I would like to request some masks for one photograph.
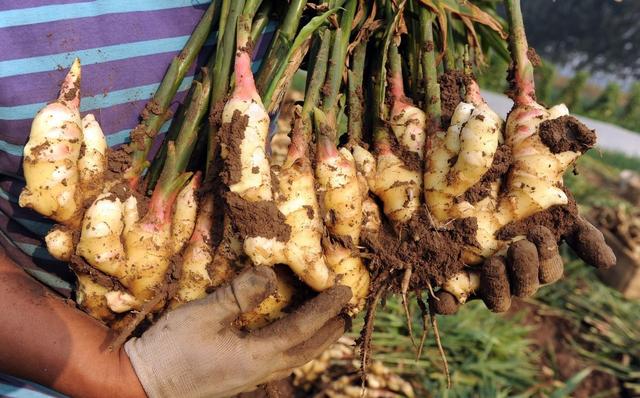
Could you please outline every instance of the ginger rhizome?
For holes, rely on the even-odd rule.
[[[579,156],[595,145],[595,135],[570,116],[567,108],[562,104],[547,109],[536,102],[532,63],[527,54],[528,50],[518,0],[511,0],[507,2],[511,22],[511,50],[514,57],[510,95],[515,105],[509,114],[502,135],[500,119],[486,105],[480,96],[477,84],[468,78],[466,101],[459,104],[455,111],[447,134],[436,134],[425,172],[425,196],[433,214],[441,224],[456,218],[474,217],[477,223],[476,245],[466,247],[465,259],[468,264],[477,264],[496,254],[506,255],[512,294],[525,298],[535,293],[540,283],[554,283],[562,274],[562,261],[557,252],[556,240],[563,234],[536,227],[506,240],[498,235],[502,228],[553,208],[570,205],[570,199],[563,187],[563,175]],[[507,279],[498,259],[490,259],[481,270],[465,270],[446,282],[442,288],[462,303],[479,289],[489,307],[499,312],[508,308],[508,302],[497,303],[495,290],[503,289]],[[472,203],[464,194],[481,180],[495,164],[500,143],[510,156],[509,168],[489,182],[486,196]],[[602,240],[595,236],[597,243],[591,250],[601,252],[601,258],[589,262],[597,266],[609,266],[616,261]],[[487,277],[494,291],[483,286],[481,280]],[[502,275],[504,282],[497,283],[498,274]],[[508,287],[502,296],[509,297]],[[578,219],[575,226],[581,225]]]
[[[80,226],[85,204],[90,203],[104,189],[104,174],[106,170],[106,155],[107,145],[103,132],[92,113],[81,119],[79,111],[81,91],[81,69],[80,60],[76,59],[63,81],[57,100],[48,104],[37,113],[33,121],[29,139],[24,149],[23,167],[26,185],[20,196],[19,203],[21,207],[30,207],[42,215],[60,223],[44,238],[51,256],[61,260],[69,260],[74,251],[73,232]]]

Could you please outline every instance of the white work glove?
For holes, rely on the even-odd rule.
[[[275,275],[270,268],[258,267],[240,275],[227,286],[221,287],[204,299],[194,301],[164,315],[147,331],[139,338],[133,338],[126,343],[125,350],[145,391],[150,398],[163,397],[226,397],[254,389],[260,384],[286,377],[295,368],[309,361],[317,356],[344,333],[347,320],[338,314],[351,298],[351,290],[344,286],[337,286],[322,293],[305,304],[294,313],[259,330],[248,333],[239,330],[233,326],[233,321],[242,313],[250,311],[275,290]]]

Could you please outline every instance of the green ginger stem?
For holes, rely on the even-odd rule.
[[[228,7],[228,13],[221,16],[224,21],[224,30],[221,29],[222,34],[219,38],[215,61],[213,65],[213,72],[211,78],[216,83],[212,85],[210,98],[208,140],[205,173],[205,180],[210,181],[213,177],[213,167],[217,149],[217,143],[216,136],[219,126],[211,121],[217,116],[213,113],[217,111],[217,104],[224,99],[229,90],[232,65],[235,58],[237,20],[244,8],[245,0],[225,0],[231,3]]]
[[[294,40],[302,15],[308,0],[292,0],[289,5],[286,16],[282,23],[276,31],[259,70],[256,75],[256,88],[263,98],[266,91],[276,77],[279,66],[283,58],[287,55]]]
[[[313,69],[310,73],[310,78],[309,83],[306,88],[304,102],[302,110],[302,116],[305,121],[304,139],[309,142],[311,138],[311,127],[310,123],[312,114],[314,109],[318,104],[323,83],[325,81],[329,56],[329,51],[331,44],[331,32],[326,30],[319,33],[320,43],[320,47],[318,51]]]
[[[251,33],[251,41],[255,44],[266,27],[269,22],[269,15],[273,7],[273,1],[268,1],[262,3],[262,4],[255,15],[253,19]]]
[[[147,107],[149,115],[132,131],[132,135],[136,133],[141,133],[142,141],[132,143],[134,150],[132,154],[132,163],[130,167],[125,173],[125,178],[131,187],[137,187],[144,170],[148,167],[147,157],[154,139],[162,125],[167,119],[169,106],[187,72],[204,44],[212,29],[214,18],[220,8],[220,0],[213,0],[179,55],[174,58],[152,100]]]
[[[433,25],[435,17],[432,12],[425,7],[421,7],[419,12],[420,24],[423,47],[421,50],[421,59],[426,96],[425,101],[425,111],[429,118],[430,124],[428,132],[437,132],[441,127],[441,96],[440,87],[438,81],[434,40],[433,31]]]
[[[351,69],[347,71],[348,77],[348,105],[349,109],[348,122],[348,127],[349,141],[351,145],[359,144],[362,140],[363,134],[364,105],[363,86],[363,80],[366,52],[367,45],[366,41],[361,41],[355,48],[352,57]]]
[[[353,20],[356,12],[357,0],[348,0],[341,15],[339,28],[334,31],[334,39],[331,60],[327,74],[325,85],[325,94],[322,104],[322,109],[327,115],[330,121],[335,122],[338,108],[337,104],[347,53]]]
[[[279,60],[279,62],[276,73],[266,89],[261,95],[265,107],[269,110],[274,109],[277,101],[282,97],[282,93],[278,92],[283,86],[280,81],[283,77],[291,61],[298,52],[309,39],[314,32],[324,25],[328,18],[336,12],[345,0],[337,0],[337,5],[320,15],[313,17],[300,31],[293,42],[286,56]]]
[[[528,47],[520,4],[520,0],[505,0],[505,4],[507,12],[510,28],[509,42],[510,46],[510,50],[515,63],[515,89],[512,98],[516,104],[528,104],[535,101],[535,93],[534,72],[532,64],[528,57]]]
[[[246,0],[246,1],[242,14],[246,16],[250,19],[248,20],[253,20],[254,17],[260,6],[261,6],[262,0]]]
[[[182,124],[175,140],[167,142],[167,151],[172,142],[174,147],[174,158],[170,163],[168,157],[159,176],[154,178],[154,174],[150,175],[148,190],[154,189],[156,185],[169,184],[173,180],[179,177],[186,169],[197,140],[199,127],[203,119],[207,112],[209,101],[209,97],[211,90],[211,79],[206,69],[202,69],[202,82],[194,81],[191,100],[184,114],[184,121]],[[167,189],[161,187],[161,191]]]

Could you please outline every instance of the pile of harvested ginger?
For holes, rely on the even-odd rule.
[[[362,341],[365,367],[376,305],[389,294],[401,294],[408,316],[408,295],[414,294],[425,316],[435,324],[435,314],[452,314],[469,299],[481,299],[492,312],[508,311],[512,296],[526,297],[563,276],[563,264],[557,248],[565,240],[584,261],[601,269],[615,265],[615,257],[599,231],[579,215],[577,204],[563,183],[563,174],[596,143],[596,136],[561,104],[548,108],[536,102],[534,78],[535,54],[527,45],[519,0],[505,0],[508,24],[493,11],[465,1],[464,7],[442,7],[438,1],[400,0],[293,0],[279,10],[270,0],[212,1],[181,53],[173,59],[159,88],[131,132],[129,143],[111,150],[94,115],[80,116],[81,66],[77,58],[63,82],[58,97],[35,114],[23,164],[26,185],[19,203],[58,223],[45,238],[50,254],[68,263],[77,276],[76,301],[80,307],[118,332],[114,346],[141,332],[162,313],[201,298],[248,267],[272,266],[278,277],[277,292],[236,321],[239,328],[257,329],[284,315],[312,295],[339,283],[351,287],[353,296],[346,313],[367,312]],[[511,55],[508,94],[515,104],[505,121],[485,102],[474,76],[488,50]],[[196,59],[209,59],[198,71],[186,98],[165,136],[157,134],[171,116],[168,109],[185,75]],[[293,80],[306,77],[303,100],[281,107]],[[267,53],[257,69],[252,71],[255,42],[271,37]],[[203,45],[215,31],[217,40],[210,55]],[[279,26],[272,36],[262,34],[270,20]],[[151,153],[153,143],[163,138],[159,152]]]

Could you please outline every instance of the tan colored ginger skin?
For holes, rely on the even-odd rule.
[[[103,133],[93,115],[88,115],[81,119],[79,114],[81,69],[80,60],[76,59],[62,84],[58,99],[48,104],[40,110],[33,120],[29,140],[25,146],[23,166],[26,185],[20,196],[19,203],[21,207],[29,207],[41,214],[62,224],[72,227],[78,226],[82,216],[82,204],[99,193],[106,165],[106,142]]]
[[[172,301],[172,306],[176,307],[184,303],[205,297],[208,289],[216,287],[229,280],[233,274],[228,262],[214,262],[215,250],[212,246],[212,235],[214,204],[214,195],[207,195],[199,206],[199,210],[194,231],[182,255],[182,270],[178,285],[178,290]]]
[[[334,285],[334,275],[327,265],[323,256],[321,244],[322,232],[323,227],[316,195],[313,170],[305,152],[306,146],[299,134],[294,134],[287,158],[278,176],[278,190],[276,203],[279,211],[285,216],[286,222],[291,228],[289,239],[286,243],[279,241],[274,238],[254,237],[245,240],[244,245],[245,252],[255,265],[272,265],[280,263],[286,264],[308,285],[316,291],[322,291]]]
[[[197,173],[191,180],[179,193],[176,199],[173,212],[171,225],[173,248],[173,253],[180,253],[190,238],[195,227],[198,205],[196,196],[198,187],[200,186],[200,173]]]
[[[392,149],[391,137],[388,136],[389,132],[385,126],[378,126],[374,134],[375,157],[365,149],[359,146],[354,147],[353,154],[359,169],[366,180],[370,190],[381,199],[384,205],[383,211],[392,222],[401,223],[407,222],[419,207],[422,188],[422,176],[420,170],[411,170],[405,163]],[[389,122],[391,130],[399,144],[422,159],[426,136],[426,116],[424,112],[410,103],[404,93],[401,71],[397,71],[389,80],[392,104]]]
[[[524,106],[515,107],[507,120],[504,140],[511,149],[513,163],[507,176],[502,196],[498,197],[496,188],[491,196],[475,204],[464,201],[455,204],[455,199],[476,183],[491,166],[498,145],[502,138],[500,134],[501,122],[497,115],[491,111],[479,95],[476,83],[468,87],[467,102],[459,104],[454,113],[451,126],[446,135],[441,133],[435,136],[431,154],[428,158],[425,176],[425,196],[431,211],[439,222],[444,223],[452,219],[462,217],[476,217],[478,224],[477,238],[481,248],[468,248],[466,256],[469,263],[476,263],[504,248],[505,243],[497,240],[495,234],[500,228],[513,221],[522,219],[552,206],[566,204],[568,200],[562,189],[562,175],[581,153],[570,151],[554,154],[541,141],[538,131],[540,123],[568,114],[566,107],[560,105],[547,110],[532,100]],[[457,161],[451,168],[448,162],[457,157]]]
[[[118,279],[129,292],[109,292],[106,296],[110,308],[116,312],[124,312],[134,308],[138,309],[145,302],[153,298],[162,284],[170,264],[170,257],[175,253],[174,248],[182,246],[176,243],[176,236],[172,234],[173,204],[176,200],[177,194],[171,194],[165,197],[159,190],[155,190],[147,213],[141,217],[138,212],[137,199],[131,196],[123,202],[113,194],[102,194],[86,211],[82,226],[81,235],[77,248],[77,254],[83,257],[90,265],[103,272]],[[194,182],[186,186],[183,190],[194,190]]]
[[[77,225],[80,221],[78,212],[81,204],[81,193],[79,189],[79,173],[77,165],[82,144],[82,124],[79,113],[80,95],[79,87],[81,75],[80,62],[76,59],[63,82],[58,99],[41,109],[33,120],[29,140],[25,146],[23,166],[26,185],[19,198],[20,207],[29,207],[41,214],[63,224]]]
[[[451,217],[476,217],[478,222],[477,240],[480,244],[480,248],[467,248],[467,256],[470,262],[478,262],[504,248],[505,242],[499,242],[494,235],[499,229],[510,222],[520,220],[555,205],[564,205],[568,203],[568,199],[562,188],[562,177],[567,168],[580,156],[582,152],[568,151],[553,153],[542,141],[539,130],[542,122],[555,119],[568,114],[567,108],[563,104],[546,109],[536,102],[533,72],[533,66],[527,55],[528,49],[519,4],[516,0],[511,3],[507,2],[507,9],[511,23],[511,49],[514,60],[514,88],[512,95],[514,106],[507,119],[505,135],[505,142],[511,149],[512,163],[500,196],[494,189],[493,195],[474,205],[464,201],[448,215]],[[532,277],[532,287],[538,283],[537,277]],[[456,287],[450,286],[446,290],[452,293]],[[530,291],[513,293],[523,295],[530,294]],[[456,281],[447,281],[450,285]]]
[[[102,191],[106,164],[106,156],[107,144],[103,133],[94,116],[90,114],[81,119],[79,114],[81,70],[80,61],[76,59],[62,84],[58,99],[48,104],[38,112],[33,121],[28,143],[25,145],[23,166],[26,185],[20,196],[19,203],[21,207],[29,207],[41,214],[61,224],[48,233],[45,239],[48,249],[52,256],[63,261],[69,260],[74,250],[72,231],[78,227],[82,219],[83,204],[91,201]]]
[[[250,56],[247,51],[248,29],[241,29],[240,24],[248,22],[240,20],[239,24],[237,49],[235,63],[236,84],[232,96],[224,107],[223,116],[223,123],[231,123],[233,114],[237,112],[249,119],[240,146],[241,178],[228,186],[230,190],[238,194],[247,202],[266,201],[275,202],[278,209],[286,217],[286,222],[291,228],[289,240],[284,242],[259,236],[244,237],[243,249],[254,265],[273,265],[279,263],[288,265],[304,282],[317,291],[323,291],[334,284],[334,276],[325,263],[320,242],[322,234],[322,223],[319,217],[319,209],[315,193],[313,173],[310,163],[305,154],[305,146],[300,142],[292,142],[285,162],[278,176],[278,189],[275,200],[272,192],[270,166],[266,154],[266,140],[268,132],[269,118],[256,89],[250,66]],[[223,146],[222,157],[227,156],[227,151]]]
[[[242,29],[239,29],[238,46],[235,61],[235,72],[236,76],[235,87],[231,97],[223,108],[222,123],[231,123],[234,113],[238,112],[249,119],[240,146],[240,152],[241,176],[239,181],[229,185],[230,191],[237,193],[244,199],[251,202],[262,200],[269,201],[273,199],[271,184],[270,165],[266,153],[266,144],[270,120],[268,114],[256,89],[250,66],[251,62],[250,56],[246,49],[247,39],[239,36]],[[221,157],[226,160],[228,154],[228,150],[223,143],[221,147]]]
[[[348,237],[353,247],[344,247],[338,242],[333,243],[326,240],[324,244],[324,253],[327,264],[337,276],[339,283],[348,286],[352,289],[353,296],[350,302],[356,310],[363,308],[369,289],[370,275],[356,249],[359,242],[364,217],[362,205],[363,197],[360,188],[354,159],[350,152],[344,148],[338,150],[330,138],[320,134],[318,141],[316,174],[321,202],[325,215],[325,225],[332,235],[342,237]]]
[[[432,148],[427,158],[424,177],[425,189],[425,197],[431,212],[437,220],[443,223],[459,216],[455,201],[457,197],[463,194],[481,179],[491,166],[499,143],[503,142],[502,131],[503,123],[499,116],[491,110],[480,95],[479,88],[475,82],[471,82],[467,87],[465,102],[461,102],[456,108],[452,117],[450,126],[446,132],[437,132],[432,139]]]

